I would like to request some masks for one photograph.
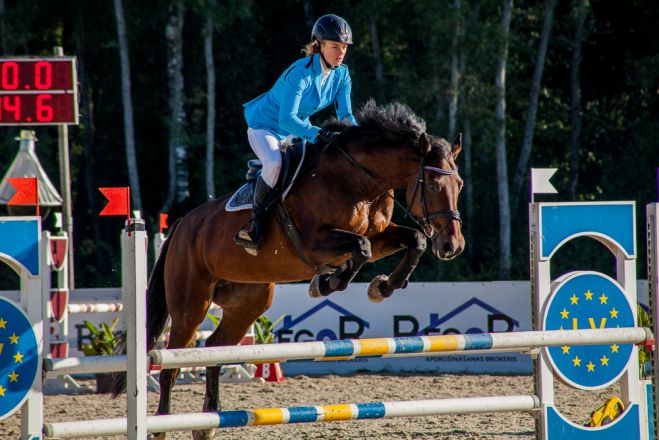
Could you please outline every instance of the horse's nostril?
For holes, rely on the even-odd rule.
[[[449,253],[453,251],[453,247],[451,243],[452,242],[445,242],[442,247],[442,250],[447,253]]]

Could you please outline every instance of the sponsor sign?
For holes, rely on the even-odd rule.
[[[306,284],[278,286],[273,305],[266,315],[272,320],[285,316],[275,330],[277,342],[297,342],[342,339],[495,332],[527,330],[531,328],[530,282],[491,282],[487,283],[415,283],[379,304],[371,303],[367,297],[367,284],[353,284],[343,292],[338,292],[321,299],[309,298]],[[435,355],[401,358],[369,358],[346,361],[330,361],[318,362],[298,361],[282,363],[285,374],[349,374],[361,371],[384,372],[418,372],[531,373],[531,362],[529,356],[515,353],[485,353],[477,354]]]

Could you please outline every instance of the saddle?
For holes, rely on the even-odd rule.
[[[338,267],[327,265],[317,265],[312,263],[305,254],[303,246],[303,238],[290,216],[283,202],[286,196],[303,170],[315,159],[306,154],[306,141],[295,137],[282,153],[282,168],[276,185],[272,193],[268,206],[273,208],[276,217],[292,244],[300,259],[310,266],[318,273],[331,273],[336,271]],[[225,206],[226,211],[230,212],[251,209],[256,181],[261,172],[262,164],[259,160],[251,160],[247,163],[248,169],[246,176],[246,182],[230,197]]]
[[[280,200],[284,200],[286,196],[292,187],[302,168],[306,157],[306,142],[299,138],[295,138],[287,148],[282,153],[282,168],[276,185],[271,196],[270,206]],[[225,209],[230,212],[244,210],[252,208],[253,197],[255,185],[262,169],[262,164],[260,160],[256,159],[252,159],[247,162],[248,169],[246,175],[246,183],[236,190],[226,204]]]

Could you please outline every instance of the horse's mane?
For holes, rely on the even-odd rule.
[[[426,132],[426,123],[424,119],[416,115],[407,105],[397,102],[381,105],[377,105],[373,99],[369,99],[363,106],[356,111],[356,116],[359,126],[352,126],[350,122],[346,120],[331,119],[322,124],[322,127],[332,131],[342,132],[344,140],[349,141],[358,137],[363,146],[389,140],[394,140],[406,147],[416,147],[422,134]],[[445,156],[450,149],[450,145],[442,138],[429,136],[433,147],[430,154],[439,158]]]
[[[377,105],[373,99],[369,99],[363,106],[356,111],[356,117],[359,130],[349,130],[347,131],[360,132],[366,131],[379,133],[388,137],[401,138],[408,138],[412,141],[417,142],[421,134],[425,132],[426,128],[426,124],[424,120],[413,112],[407,105],[397,102],[381,105]],[[323,124],[323,127],[333,131],[343,131],[351,128],[350,122],[346,120],[342,120],[330,119]],[[347,132],[345,136],[351,136]]]

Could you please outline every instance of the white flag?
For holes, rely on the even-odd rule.
[[[542,193],[551,194],[558,193],[554,186],[550,183],[550,179],[554,174],[557,170],[557,168],[545,168],[541,169],[531,168],[531,194],[537,194]]]

